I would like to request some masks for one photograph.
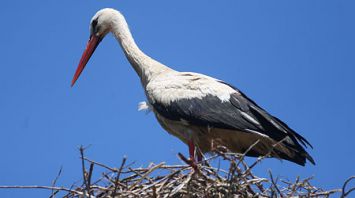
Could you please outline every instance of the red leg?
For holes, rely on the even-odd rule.
[[[198,171],[195,157],[195,152],[196,150],[195,145],[193,141],[194,140],[189,140],[188,145],[189,149],[189,153],[190,157],[189,162],[190,166],[196,171],[197,169]]]
[[[195,146],[192,140],[189,140],[188,144],[189,150],[190,160],[195,161]]]
[[[190,157],[190,161],[191,160],[195,162],[196,160],[196,156],[197,158],[197,162],[201,162],[202,160],[202,154],[198,148],[196,148],[192,140],[191,139],[188,143]]]

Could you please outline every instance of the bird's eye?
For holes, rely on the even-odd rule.
[[[98,21],[97,17],[96,20],[95,18],[92,22],[92,26],[94,30],[95,29],[97,25]]]
[[[92,26],[92,34],[95,34],[99,32],[99,26],[97,25],[98,23],[98,18],[97,18],[93,20],[91,24]]]

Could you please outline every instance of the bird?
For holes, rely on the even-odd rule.
[[[267,155],[274,158],[287,160],[302,166],[308,161],[315,166],[315,161],[305,149],[312,146],[308,141],[285,123],[262,108],[237,88],[230,84],[223,81],[203,74],[191,72],[179,72],[161,63],[147,55],[139,48],[133,38],[125,18],[121,12],[112,8],[105,8],[98,11],[92,18],[90,24],[90,36],[71,83],[73,87],[98,45],[108,33],[112,33],[120,45],[127,59],[139,77],[146,96],[147,101],[140,104],[140,109],[148,109],[152,111],[162,128],[188,145],[191,162],[201,161],[201,154],[210,153],[221,147],[235,153],[243,153],[247,156],[256,157]]]

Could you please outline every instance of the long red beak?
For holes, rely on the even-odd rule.
[[[86,47],[85,51],[83,53],[78,66],[71,83],[71,86],[73,86],[80,75],[84,69],[87,63],[97,47],[101,40],[100,38],[94,35],[91,35]]]

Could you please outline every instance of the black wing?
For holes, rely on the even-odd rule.
[[[179,121],[184,120],[193,125],[236,130],[247,132],[255,131],[264,134],[278,142],[286,138],[289,140],[282,142],[287,146],[299,152],[307,158],[310,162],[314,164],[314,160],[309,155],[300,144],[300,143],[306,147],[312,145],[304,138],[289,127],[283,122],[277,118],[271,115],[240,91],[234,87],[223,82],[219,82],[229,86],[236,90],[236,92],[230,95],[230,101],[222,101],[216,96],[212,95],[208,95],[202,98],[195,98],[181,99],[174,101],[167,105],[157,102],[151,104],[158,113],[171,120]]]

